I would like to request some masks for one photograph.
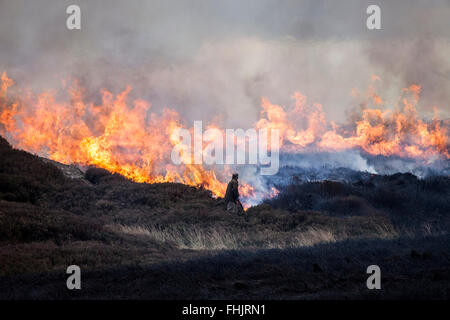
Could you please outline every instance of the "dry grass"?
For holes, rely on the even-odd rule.
[[[375,225],[375,228],[377,232],[377,237],[383,239],[392,239],[398,237],[399,235],[397,231],[395,229],[391,224],[384,223],[384,224]]]
[[[295,236],[293,243],[294,247],[311,246],[320,243],[331,243],[337,241],[336,236],[331,232],[327,230],[323,230],[315,228],[309,228],[308,230],[299,234]]]
[[[142,226],[134,225],[130,226],[126,225],[117,224],[109,226],[112,231],[119,232],[126,234],[138,236],[144,236],[160,242],[166,242],[174,244],[177,248],[184,249],[188,249],[201,250],[210,249],[214,250],[219,249],[237,249],[241,247],[236,236],[219,228],[214,228],[202,229],[196,226],[176,228],[163,228],[156,226]]]
[[[292,232],[288,235],[280,233],[280,234],[260,232],[249,234],[251,233],[243,232],[232,233],[220,227],[212,227],[203,229],[196,226],[177,228],[163,228],[155,226],[123,225],[118,224],[107,226],[111,231],[130,235],[148,237],[154,240],[165,243],[170,243],[181,249],[206,250],[224,250],[250,248],[291,248],[311,246],[321,243],[331,243],[340,240],[330,231],[312,227],[304,231],[300,231]]]

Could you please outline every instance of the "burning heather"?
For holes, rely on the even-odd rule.
[[[59,162],[84,166],[94,165],[122,175],[137,182],[155,183],[160,182],[179,182],[193,186],[202,186],[217,196],[224,196],[227,181],[233,170],[241,170],[243,166],[189,164],[175,165],[171,160],[171,152],[180,142],[175,133],[180,127],[193,131],[176,110],[166,109],[160,113],[153,112],[149,101],[130,98],[131,87],[127,86],[125,90],[116,94],[105,89],[101,90],[102,102],[98,105],[86,98],[84,89],[77,81],[65,86],[65,92],[53,91],[38,92],[17,88],[13,80],[4,72],[1,77],[0,104],[0,134],[6,137],[14,146]],[[449,121],[440,120],[436,110],[434,119],[427,121],[420,118],[417,111],[421,87],[414,84],[402,91],[396,106],[387,106],[380,94],[376,93],[373,84],[364,95],[352,90],[353,96],[363,102],[357,120],[342,126],[328,120],[320,103],[309,104],[306,96],[298,92],[293,94],[293,107],[289,108],[272,103],[268,98],[262,97],[260,118],[254,125],[254,129],[278,129],[280,152],[286,155],[339,154],[346,152],[400,159],[413,159],[425,166],[432,166],[437,161],[448,161],[450,157],[448,141]],[[243,182],[240,186],[243,197],[254,200],[274,196],[278,191],[259,182],[254,168],[251,174],[243,175]],[[207,127],[226,131],[215,122]],[[208,145],[203,145],[203,153],[207,152]],[[378,77],[372,76],[373,82],[380,81]]]

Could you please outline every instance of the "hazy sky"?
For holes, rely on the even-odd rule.
[[[312,102],[322,103],[330,120],[344,121],[347,111],[358,105],[350,95],[351,89],[366,90],[373,73],[383,80],[376,84],[381,96],[395,102],[402,88],[414,83],[422,85],[422,99],[420,110],[425,117],[435,105],[444,119],[450,116],[450,0],[432,1],[321,1],[245,0],[130,1],[92,0],[86,1],[0,0],[0,70],[4,70],[19,83],[39,89],[57,87],[62,78],[77,77],[88,90],[89,98],[98,99],[99,89],[103,87],[117,92],[129,85],[133,88],[133,96],[147,98],[156,110],[167,107],[179,110],[187,120],[208,120],[222,113],[225,124],[244,127],[252,124],[258,117],[261,96],[265,96],[274,103],[288,105],[292,103],[291,95],[296,91],[306,94]],[[83,29],[75,31],[66,30],[66,7],[71,4],[80,5]],[[369,4],[378,4],[381,8],[382,30],[366,30],[366,9]]]

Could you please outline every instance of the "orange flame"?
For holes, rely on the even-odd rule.
[[[58,103],[53,92],[43,92],[37,95],[29,91],[9,90],[15,83],[4,72],[1,76],[0,97],[0,133],[6,136],[16,147],[48,157],[59,162],[98,166],[120,174],[137,182],[179,182],[194,186],[203,186],[217,196],[223,196],[226,188],[225,180],[230,174],[226,166],[218,178],[215,171],[206,169],[200,165],[188,164],[180,166],[173,165],[170,158],[173,147],[180,143],[175,132],[183,127],[178,112],[166,108],[160,115],[151,111],[151,103],[139,99],[129,103],[130,86],[116,96],[105,89],[101,90],[102,102],[99,106],[85,100],[83,90],[76,80],[68,90],[70,101]],[[322,107],[319,103],[307,104],[307,97],[298,92],[293,95],[295,106],[291,110],[271,103],[268,99],[262,98],[261,118],[255,123],[255,128],[279,129],[280,148],[286,152],[319,151],[336,151],[354,148],[359,148],[372,155],[411,157],[427,160],[437,156],[449,159],[447,130],[436,117],[430,124],[420,119],[416,110],[421,88],[417,84],[404,89],[400,107],[395,110],[371,108],[363,109],[359,120],[349,129],[327,121]],[[366,97],[377,107],[383,106],[384,102],[371,85]],[[240,191],[243,196],[251,196],[255,189],[250,185],[243,184]],[[353,90],[352,95],[356,97],[357,93]],[[277,194],[273,189],[270,194]]]
[[[102,90],[102,104],[98,106],[91,103],[87,104],[83,102],[82,90],[76,82],[69,90],[71,103],[58,103],[50,92],[44,92],[35,97],[21,97],[8,104],[6,97],[8,89],[14,83],[4,72],[1,77],[0,108],[0,133],[10,136],[15,143],[15,147],[46,156],[55,161],[85,165],[94,165],[122,175],[137,182],[155,183],[160,182],[179,182],[194,186],[201,186],[211,191],[216,196],[223,196],[226,188],[226,183],[220,181],[213,170],[206,170],[200,165],[185,165],[181,168],[170,164],[171,148],[178,142],[173,139],[173,132],[181,127],[178,113],[172,110],[166,110],[160,115],[148,112],[152,106],[144,100],[135,100],[132,106],[127,105],[127,98],[131,88],[127,88],[116,96],[106,90]],[[244,183],[241,187],[241,195],[247,196],[252,194],[254,188]]]
[[[262,118],[255,124],[259,128],[265,127],[279,129],[280,135],[280,142],[285,151],[295,152],[310,151],[338,151],[355,148],[359,148],[370,154],[375,155],[409,157],[428,160],[436,156],[449,157],[447,129],[441,126],[441,121],[435,116],[432,123],[426,123],[419,118],[416,108],[418,101],[421,87],[416,84],[402,90],[412,94],[412,100],[405,97],[401,100],[403,106],[394,111],[387,109],[363,109],[360,120],[356,121],[350,133],[343,127],[339,127],[334,122],[326,123],[325,114],[321,105],[316,103],[310,106],[306,106],[306,97],[297,92],[293,97],[295,101],[295,108],[289,111],[280,106],[272,104],[266,99],[262,98]],[[382,105],[383,101],[375,92],[372,86],[367,94],[375,105]]]

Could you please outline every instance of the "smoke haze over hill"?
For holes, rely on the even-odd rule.
[[[440,110],[440,118],[449,118],[450,67],[449,8],[447,1],[433,1],[425,5],[420,1],[378,1],[382,11],[382,30],[370,31],[365,28],[367,1],[245,1],[191,1],[186,3],[177,1],[97,1],[78,1],[82,12],[82,30],[71,32],[65,26],[67,1],[1,1],[0,6],[0,68],[7,71],[22,85],[30,85],[40,90],[57,88],[62,78],[75,77],[80,79],[89,93],[99,99],[98,90],[103,87],[118,93],[130,84],[136,96],[150,100],[156,110],[169,107],[179,111],[187,121],[198,120],[209,121],[219,113],[227,126],[248,127],[258,119],[260,98],[264,96],[283,105],[289,104],[291,95],[296,91],[304,93],[312,101],[323,105],[329,119],[342,122],[347,120],[346,112],[353,111],[360,104],[349,95],[353,87],[362,92],[367,89],[372,73],[380,77],[379,89],[389,102],[395,105],[399,90],[414,84],[422,85],[421,114],[431,119],[433,106]]]

